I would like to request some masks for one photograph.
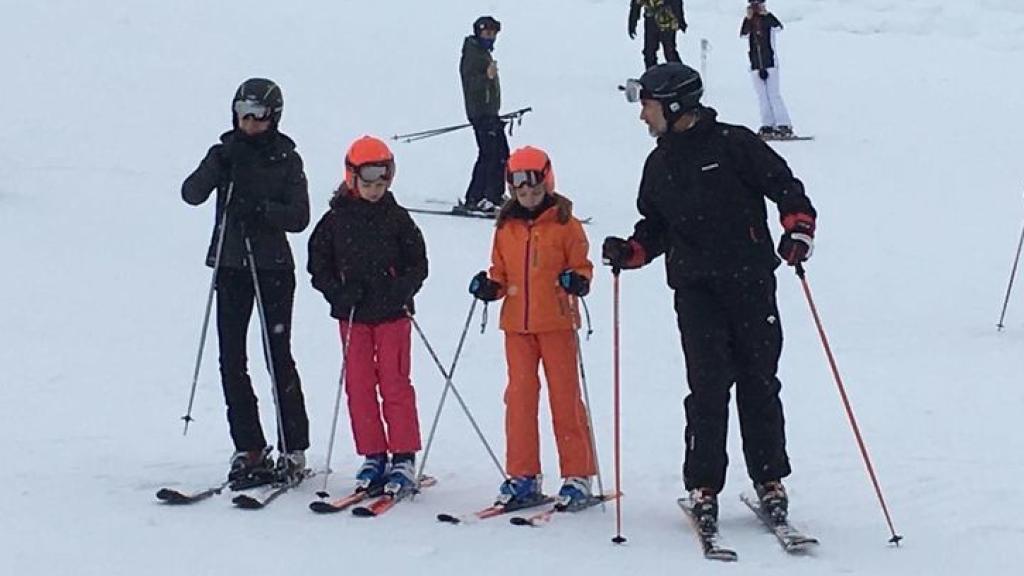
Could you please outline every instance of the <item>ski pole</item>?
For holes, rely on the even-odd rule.
[[[285,456],[288,452],[285,436],[285,430],[278,388],[278,381],[273,362],[264,304],[250,238],[243,231],[243,236],[246,253],[254,287],[255,296],[260,323],[264,355],[271,381],[272,395],[274,401],[278,433],[280,453]]]
[[[1004,321],[1009,299],[1016,274],[1019,261],[1021,255],[1022,247],[1024,247],[1024,228],[1022,228],[1021,235],[1016,251],[1016,254],[1014,259],[1001,313],[997,325],[998,330],[1001,331],[1004,327]]]
[[[316,494],[322,499],[330,497],[327,489],[329,476],[332,472],[331,465],[331,461],[336,434],[337,425],[339,417],[341,396],[345,383],[349,345],[351,337],[352,325],[354,321],[355,306],[352,306],[349,313],[348,322],[342,343],[342,361],[338,388],[335,401],[332,422],[329,437],[329,442],[326,460],[324,477],[322,490]]]
[[[507,481],[507,475],[460,394],[456,388],[452,380],[457,363],[460,356],[478,299],[474,298],[467,316],[450,369],[446,371],[418,323],[412,315],[408,315],[416,331],[441,374],[445,379],[445,385],[435,415],[421,461],[417,478],[422,476],[436,431],[440,416],[449,390],[453,393],[459,403],[477,435],[487,451],[503,479]]]
[[[800,280],[820,337],[846,412],[867,470],[880,504],[891,535],[889,542],[898,546],[903,537],[896,532],[880,486],[846,392],[820,318],[813,299],[806,277],[806,273],[801,263],[797,263],[795,269],[796,273]]]
[[[612,370],[613,376],[614,404],[615,468],[615,529],[615,536],[610,540],[617,544],[626,544],[626,538],[623,534],[623,491],[621,427],[620,415],[621,411],[618,393],[618,383],[620,383],[620,358],[620,351],[618,351],[618,275],[621,271],[616,268],[611,268],[611,274],[612,278],[611,283],[612,288],[611,323]]]
[[[603,480],[600,468],[599,452],[596,443],[596,434],[593,423],[591,403],[585,369],[582,349],[578,331],[573,331],[576,346],[581,385],[583,393],[591,443],[591,450],[594,463],[598,486],[598,493],[602,498],[601,503],[602,511],[606,510],[606,504],[604,500],[604,491]]]
[[[223,211],[219,225],[218,238],[216,246],[213,271],[211,277],[202,326],[200,340],[196,359],[186,414],[181,419],[185,421],[183,435],[187,435],[189,423],[195,419],[191,416],[192,412],[208,329],[219,266],[224,242],[228,210],[227,209],[232,197],[234,184],[233,180],[229,183],[226,194]]]

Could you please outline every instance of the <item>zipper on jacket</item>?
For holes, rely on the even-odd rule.
[[[527,222],[527,229],[528,233],[527,236],[526,251],[524,261],[524,332],[528,332],[529,312],[530,305],[529,298],[529,283],[531,260],[532,259],[536,265],[536,256],[532,251],[532,222]]]

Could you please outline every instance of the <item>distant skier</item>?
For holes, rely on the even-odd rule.
[[[338,320],[346,367],[344,383],[356,452],[366,458],[356,475],[357,489],[377,493],[407,494],[416,487],[415,454],[421,447],[415,391],[411,383],[411,321],[407,314],[414,313],[413,298],[428,275],[428,262],[422,234],[406,210],[398,204],[389,188],[395,177],[394,155],[383,141],[366,135],[352,143],[345,157],[345,178],[331,200],[329,211],[321,218],[310,237],[308,267],[314,288],[322,293],[330,306],[330,315]]]
[[[280,87],[268,79],[255,78],[244,81],[232,100],[232,129],[220,136],[221,143],[213,145],[197,169],[186,179],[182,187],[183,200],[193,205],[202,204],[216,188],[216,222],[206,264],[214,267],[221,216],[226,209],[228,216],[219,266],[216,272],[217,320],[221,378],[227,406],[227,416],[235,451],[230,462],[229,478],[235,487],[265,483],[286,476],[295,476],[305,469],[304,451],[309,447],[308,422],[299,376],[290,350],[290,340],[295,283],[294,263],[285,232],[298,233],[305,229],[309,221],[307,181],[293,140],[278,130],[284,103]],[[279,446],[288,450],[279,456],[275,468],[260,423],[257,401],[247,370],[246,338],[254,303],[255,291],[244,239],[250,240],[257,270],[283,430],[278,430]]]
[[[504,123],[499,117],[501,94],[497,63],[491,55],[497,35],[501,30],[501,23],[490,16],[481,16],[473,23],[473,35],[465,37],[460,64],[460,70],[465,106],[468,120],[472,123],[478,149],[478,155],[465,196],[464,206],[466,210],[485,213],[495,213],[502,204],[504,191],[503,176],[505,166],[509,153],[509,147],[504,131]]]
[[[776,33],[784,28],[782,24],[766,7],[764,0],[749,0],[739,35],[749,37],[749,58],[753,85],[758,98],[761,119],[760,136],[769,139],[773,137],[787,138],[793,136],[792,124],[786,107],[781,95],[777,52],[776,51]]]
[[[554,173],[546,152],[529,146],[515,150],[509,159],[506,177],[513,196],[498,213],[489,272],[481,271],[471,280],[470,293],[486,302],[504,298],[499,326],[504,331],[508,378],[505,394],[506,467],[510,478],[501,485],[496,503],[518,508],[542,502],[538,406],[540,390],[539,364],[543,362],[563,484],[559,492],[560,503],[570,507],[583,505],[591,500],[591,478],[596,471],[586,409],[582,403],[577,360],[578,298],[588,294],[593,267],[587,256],[589,246],[582,224],[572,214],[570,200],[556,192]]]
[[[811,254],[817,212],[784,160],[747,128],[718,122],[716,111],[700,104],[703,88],[698,72],[682,64],[667,62],[626,83],[627,99],[642,104],[641,118],[657,141],[644,166],[637,202],[640,217],[630,238],[606,237],[602,249],[604,263],[618,269],[640,268],[664,253],[668,285],[674,292],[674,302],[685,359],[689,394],[685,400],[685,451],[683,479],[702,527],[717,526],[717,495],[724,486],[727,462],[726,443],[730,389],[734,383],[747,470],[764,508],[777,519],[787,515],[788,499],[781,480],[791,472],[785,444],[783,407],[779,396],[781,384],[776,375],[783,342],[776,297],[775,270],[781,261],[773,254],[764,197],[776,202],[784,231],[776,251],[790,266],[805,261]]]
[[[637,26],[642,8],[644,24],[644,46],[642,50],[645,68],[649,68],[657,64],[657,52],[660,45],[664,54],[665,60],[669,62],[677,62],[681,61],[676,45],[676,31],[685,33],[688,27],[685,18],[682,0],[631,0],[628,21],[628,33],[631,40],[636,38]]]

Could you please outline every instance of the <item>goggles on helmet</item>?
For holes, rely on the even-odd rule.
[[[391,179],[393,175],[393,164],[389,163],[377,163],[365,164],[354,168],[354,171],[359,179],[366,183],[374,183],[378,181],[387,181]]]
[[[646,94],[646,92],[638,79],[628,79],[622,89],[624,91],[627,102],[634,103],[639,102]]]
[[[545,171],[529,170],[508,172],[507,180],[508,184],[515,190],[524,186],[534,187],[543,182],[546,175]]]
[[[243,119],[251,115],[255,120],[262,121],[267,120],[271,117],[272,111],[270,107],[253,100],[239,100],[234,102],[233,109],[237,116]]]

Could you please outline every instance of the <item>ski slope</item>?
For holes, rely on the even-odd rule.
[[[654,141],[615,85],[641,72],[640,41],[626,37],[627,1],[271,2],[0,0],[5,128],[0,134],[0,241],[5,262],[0,291],[0,419],[7,450],[0,472],[0,548],[7,574],[148,575],[253,573],[514,574],[676,574],[727,571],[731,574],[1009,574],[1019,572],[1024,438],[1017,423],[1024,408],[1024,295],[1016,287],[1003,333],[994,329],[1024,214],[1019,112],[1024,6],[1014,0],[773,0],[768,5],[787,26],[780,40],[782,89],[798,132],[817,136],[814,142],[775,144],[804,183],[819,212],[817,247],[807,274],[904,546],[894,550],[842,409],[799,283],[788,269],[779,270],[779,297],[786,337],[781,369],[794,474],[788,481],[793,521],[823,541],[814,557],[787,557],[736,497],[747,486],[736,427],[731,432],[729,482],[722,496],[721,529],[740,559],[728,566],[706,562],[674,501],[681,494],[683,368],[679,339],[661,264],[621,275],[624,546],[613,546],[614,513],[594,510],[531,530],[494,519],[474,526],[442,526],[433,519],[438,512],[465,512],[489,504],[501,478],[454,401],[445,406],[427,469],[440,483],[379,520],[313,515],[307,509],[321,477],[256,513],[234,510],[224,496],[190,508],[160,507],[152,496],[161,486],[202,487],[224,476],[230,449],[211,334],[189,436],[180,434],[210,270],[202,266],[213,218],[211,205],[193,208],[179,200],[180,183],[230,122],[229,102],[236,85],[249,76],[273,77],[285,91],[282,129],[295,139],[306,162],[314,219],[326,209],[349,141],[365,133],[384,136],[463,122],[457,63],[462,40],[476,16],[490,12],[504,23],[496,46],[506,110],[534,107],[509,143],[544,147],[552,157],[560,188],[593,223],[587,228],[596,262],[602,237],[630,233],[641,166]],[[469,308],[468,279],[487,264],[492,230],[487,222],[422,215],[432,272],[417,300],[418,321],[447,366]],[[311,464],[323,467],[340,363],[337,330],[304,270],[307,232],[290,238],[299,264],[293,342],[311,421]],[[699,38],[711,42],[706,99],[724,121],[758,125],[740,26],[743,2],[686,1],[690,31],[679,39],[684,60],[699,66]],[[396,197],[408,206],[463,194],[476,149],[466,131],[414,144],[397,144]],[[484,335],[475,316],[454,380],[494,448],[502,454],[504,356],[494,308]],[[611,277],[601,270],[588,301],[596,330],[584,350],[605,487],[612,489]],[[414,344],[414,377],[424,431],[433,416],[444,383],[418,339]],[[341,493],[357,465],[344,412],[333,459],[332,493]],[[273,410],[254,321],[249,354],[269,433]],[[557,490],[556,461],[549,423],[543,424],[546,489]]]

